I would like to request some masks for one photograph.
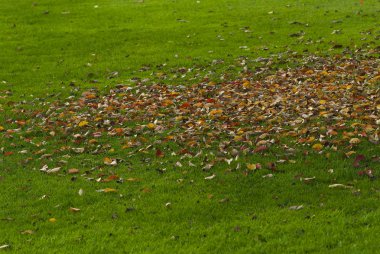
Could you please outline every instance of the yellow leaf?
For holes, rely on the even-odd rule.
[[[318,102],[322,105],[326,104],[327,101],[325,100],[321,100]]]
[[[83,127],[88,125],[88,122],[86,121],[83,121],[79,122],[78,126],[81,127]]]
[[[249,88],[250,86],[250,82],[248,81],[244,81],[243,86],[245,88]]]
[[[142,180],[139,178],[129,178],[127,179],[126,180],[126,181],[131,182],[138,182]]]
[[[243,139],[243,137],[238,135],[237,135],[235,136],[234,137],[234,141],[242,141]]]
[[[354,154],[356,154],[356,152],[354,151],[350,151],[344,154],[348,157],[349,157]]]
[[[150,129],[153,129],[157,126],[153,123],[149,123],[148,125],[147,123],[147,127]]]
[[[58,220],[55,218],[50,218],[48,221],[52,223],[54,223]]]
[[[0,131],[4,131],[6,129],[2,126],[0,126]]]
[[[112,188],[106,188],[101,191],[107,193],[110,192],[117,192],[117,190]]]
[[[251,164],[247,163],[246,166],[248,170],[256,170],[257,168],[256,164]]]
[[[312,147],[312,149],[317,150],[315,151],[319,151],[322,150],[323,146],[322,144],[318,143],[316,145],[315,143]]]

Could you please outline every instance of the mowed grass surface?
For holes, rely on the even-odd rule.
[[[306,157],[301,150],[293,159],[295,163],[278,164],[281,172],[270,178],[261,177],[272,172],[266,169],[246,176],[239,170],[235,170],[238,164],[245,168],[246,163],[259,163],[263,165],[278,160],[279,152],[275,148],[262,155],[252,155],[227,164],[218,164],[209,172],[205,172],[199,167],[175,166],[181,156],[171,156],[168,150],[164,158],[157,158],[153,152],[129,158],[126,150],[119,149],[98,155],[70,153],[67,168],[78,168],[82,171],[91,171],[91,177],[114,173],[126,179],[136,179],[125,183],[88,181],[84,177],[73,175],[48,175],[38,171],[44,163],[55,165],[62,155],[39,159],[43,153],[53,153],[66,143],[64,137],[49,137],[43,133],[35,140],[42,143],[40,147],[23,143],[18,138],[6,139],[2,131],[0,147],[4,147],[0,163],[0,246],[8,245],[2,250],[17,253],[267,253],[289,252],[294,253],[324,253],[328,251],[336,253],[372,253],[377,252],[380,187],[377,180],[372,181],[366,177],[359,177],[353,165],[353,157],[347,158],[341,153],[332,153],[330,159],[313,151]],[[365,1],[363,6],[357,1],[216,1],[108,1],[39,1],[35,3],[20,0],[15,2],[0,1],[0,29],[1,33],[0,74],[2,92],[11,89],[13,94],[1,99],[0,126],[11,126],[8,119],[18,119],[17,113],[12,112],[12,101],[32,100],[30,94],[43,99],[47,93],[56,95],[50,101],[67,97],[73,90],[70,81],[80,88],[98,87],[102,90],[119,83],[128,83],[136,77],[154,82],[192,85],[207,76],[218,81],[222,72],[232,77],[238,76],[242,68],[236,65],[236,58],[243,56],[253,59],[288,50],[321,55],[341,53],[344,48],[376,48],[379,34],[379,1]],[[378,146],[362,142],[356,151],[365,155],[367,164],[377,172],[380,163],[368,158],[380,155]],[[115,167],[103,166],[105,156],[123,158],[124,162]],[[16,153],[22,150],[47,149],[41,154],[29,154],[33,159],[26,163],[25,155]],[[172,70],[181,67],[196,69],[183,77]],[[327,187],[333,183],[352,185],[354,189],[333,189]],[[317,177],[307,185],[298,178],[301,173],[305,177]],[[201,164],[205,156],[191,160],[196,165]],[[112,188],[118,191],[106,193],[96,190]],[[224,64],[210,65],[216,59],[224,60]],[[71,212],[69,207],[80,208],[79,212]],[[206,180],[213,172],[217,175],[214,179]],[[303,209],[288,209],[303,204]],[[12,155],[6,157],[6,151],[15,151]],[[44,108],[43,104],[29,104]],[[110,143],[110,150],[118,145]]]
[[[288,50],[300,52],[308,51],[323,55],[336,45],[347,47],[375,46],[378,33],[379,1],[369,0],[360,6],[359,1],[245,1],[230,0],[212,1],[165,1],[151,0],[147,1],[121,0],[77,1],[59,0],[54,2],[43,0],[34,2],[21,0],[12,2],[0,1],[0,27],[1,31],[0,79],[7,82],[1,87],[28,94],[39,94],[47,90],[56,92],[74,80],[82,87],[95,80],[102,81],[101,85],[126,81],[134,77],[151,78],[150,74],[164,71],[168,73],[171,68],[186,67],[209,66],[213,60],[225,60],[223,65],[189,73],[184,80],[192,79],[199,80],[207,75],[217,79],[238,56],[246,56],[253,59]],[[111,79],[113,72],[118,72],[119,77],[116,81]],[[179,83],[182,79],[177,79],[172,83]],[[236,74],[238,69],[230,73]]]

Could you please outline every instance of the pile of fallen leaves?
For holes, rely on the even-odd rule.
[[[341,57],[325,58],[310,56],[303,59],[307,67],[279,70],[273,74],[258,79],[254,72],[245,72],[241,79],[219,83],[206,80],[200,83],[190,85],[138,84],[128,85],[120,84],[113,88],[106,94],[101,94],[98,90],[93,89],[83,92],[80,98],[72,97],[51,103],[47,111],[32,110],[29,120],[9,120],[19,128],[0,127],[4,139],[19,135],[31,143],[33,133],[46,133],[50,136],[63,136],[68,145],[60,150],[71,150],[75,153],[100,153],[106,149],[108,143],[118,142],[130,157],[139,152],[153,151],[157,157],[164,157],[165,153],[156,147],[173,141],[180,149],[179,154],[186,154],[193,150],[200,151],[204,149],[214,150],[218,153],[228,155],[262,153],[274,145],[291,151],[290,144],[302,146],[321,153],[325,151],[342,151],[349,155],[353,154],[356,146],[364,141],[379,145],[380,123],[380,86],[379,59],[358,59]],[[116,165],[117,161],[108,157],[103,160],[105,165]]]

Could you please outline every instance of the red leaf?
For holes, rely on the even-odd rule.
[[[372,178],[376,177],[374,175],[374,171],[371,169],[367,169],[365,170],[361,170],[357,172],[359,176],[369,176],[367,177]]]
[[[184,109],[186,108],[189,108],[191,106],[190,103],[186,102],[184,103],[179,107]]]
[[[254,153],[257,153],[262,152],[268,149],[268,147],[264,145],[257,147],[254,151]]]
[[[160,158],[164,157],[166,155],[159,149],[157,149],[156,152],[156,156]]]
[[[357,155],[353,163],[353,166],[356,168],[360,167],[360,162],[365,159],[365,156],[361,154],[359,155]]]

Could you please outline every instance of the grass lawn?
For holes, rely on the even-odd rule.
[[[12,1],[0,0],[0,188],[0,252],[29,253],[225,253],[377,253],[380,188],[377,177],[380,167],[379,127],[380,123],[380,76],[379,72],[380,4],[378,0],[351,1],[203,0],[102,0]]]

